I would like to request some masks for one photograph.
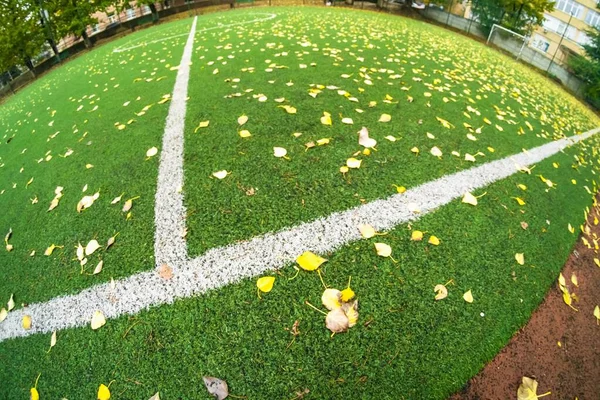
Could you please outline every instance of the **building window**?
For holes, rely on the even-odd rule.
[[[150,6],[144,5],[142,7],[142,11],[143,15],[145,15],[151,13],[151,11],[149,7]]]
[[[580,32],[579,37],[578,35],[577,42],[578,44],[583,46],[584,45],[591,44],[591,41],[588,35],[584,32]]]
[[[577,29],[560,20],[549,15],[545,15],[545,19],[543,24],[543,28],[547,30],[553,31],[559,35],[563,35],[569,39],[574,40],[577,35]]]
[[[108,22],[109,24],[113,24],[113,23],[117,22],[118,18],[116,14],[115,14],[108,16]]]
[[[550,45],[548,41],[542,36],[538,34],[536,34],[533,38],[531,42],[531,47],[532,47],[545,53],[548,51]]]
[[[127,9],[126,12],[127,20],[130,20],[136,18],[136,14],[135,9],[131,8],[132,9]]]
[[[585,21],[588,25],[593,26],[597,28],[600,28],[600,14],[592,10],[589,10],[585,18]]]
[[[91,27],[92,34],[96,33],[100,31],[100,26],[101,25],[97,24],[92,26]]]
[[[576,18],[580,18],[583,10],[583,6],[575,1],[571,0],[557,0],[555,4],[555,9],[562,11],[567,14],[572,14]]]

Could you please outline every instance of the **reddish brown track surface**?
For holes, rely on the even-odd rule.
[[[588,248],[580,238],[563,269],[562,273],[566,279],[570,292],[575,293],[580,301],[572,303],[579,311],[574,311],[564,303],[558,284],[553,286],[544,300],[525,327],[513,337],[507,346],[477,375],[470,380],[461,392],[451,396],[449,400],[508,400],[517,398],[516,394],[522,376],[533,377],[539,381],[538,393],[553,392],[546,399],[574,400],[595,400],[600,399],[600,328],[593,314],[595,306],[600,304],[600,268],[594,262],[594,258],[600,258],[600,252],[594,249],[594,239],[600,241],[600,224],[594,225],[594,217],[600,218],[599,207],[595,206],[588,219],[590,234],[583,235],[588,241],[592,248]],[[575,287],[570,281],[573,273],[577,276],[579,287]]]

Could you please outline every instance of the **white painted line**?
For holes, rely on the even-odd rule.
[[[399,194],[291,228],[268,234],[247,241],[209,250],[203,255],[188,262],[178,270],[171,280],[165,281],[154,271],[139,273],[111,284],[102,284],[85,290],[75,295],[59,297],[43,303],[33,304],[26,308],[10,312],[6,320],[0,324],[0,341],[40,333],[46,333],[67,328],[89,325],[94,310],[102,310],[106,317],[111,319],[124,315],[131,315],[154,306],[173,303],[175,300],[201,294],[213,289],[284,266],[294,261],[297,256],[307,249],[321,254],[332,251],[352,241],[360,239],[358,224],[368,222],[379,230],[388,230],[399,224],[414,220],[462,196],[465,192],[479,189],[513,174],[517,171],[515,165],[528,166],[550,157],[570,145],[590,137],[600,131],[596,129],[584,134],[555,141],[527,151],[431,181]],[[20,326],[24,314],[32,316],[32,328],[27,331]],[[408,203],[416,203],[421,207],[421,214],[415,215],[408,210]]]
[[[277,14],[271,13],[253,13],[248,15],[266,15],[266,18],[259,18],[252,20],[248,21],[244,21],[236,23],[226,24],[218,24],[212,27],[199,29],[197,33],[236,26],[239,25],[243,25],[258,22],[266,21],[277,17]],[[145,41],[129,47],[121,48],[123,47],[118,47],[113,50],[114,53],[119,53],[129,51],[133,49],[145,46],[152,44],[161,42],[171,40],[175,38],[185,36],[189,33],[183,33],[181,34],[174,35],[159,39],[152,40],[147,42]],[[195,21],[197,18],[195,16]]]
[[[183,163],[184,147],[184,133],[189,76],[197,21],[197,17],[195,17],[192,24],[180,63],[172,96],[164,133],[159,165],[157,189],[155,197],[155,262],[157,267],[165,263],[176,269],[181,268],[187,259],[187,246],[182,235],[186,225],[185,219],[186,211],[183,201],[182,191],[184,179]]]

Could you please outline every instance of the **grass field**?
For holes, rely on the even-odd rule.
[[[58,332],[57,345],[47,354],[51,335],[37,335],[0,342],[1,398],[26,398],[37,377],[41,398],[94,398],[100,384],[110,384],[113,398],[148,398],[159,390],[162,398],[209,398],[202,384],[202,375],[217,376],[228,381],[232,395],[254,398],[293,398],[308,388],[305,398],[339,398],[442,399],[458,389],[490,359],[526,321],[554,282],[575,240],[597,187],[598,139],[593,137],[537,164],[531,174],[517,173],[486,188],[476,207],[455,201],[413,223],[398,226],[383,236],[351,243],[328,255],[322,270],[326,285],[344,289],[350,277],[360,303],[358,324],[348,332],[331,337],[320,314],[307,306],[305,300],[319,307],[323,286],[317,273],[297,272],[291,264],[270,275],[276,276],[274,289],[258,298],[255,279],[248,279],[209,293],[112,320],[98,331],[78,327]],[[449,32],[419,22],[376,13],[320,8],[259,8],[201,16],[197,20],[185,122],[184,187],[188,249],[191,256],[395,194],[399,185],[409,189],[437,178],[595,128],[599,118],[551,82],[492,50]],[[151,28],[104,45],[62,66],[14,96],[0,107],[0,234],[11,232],[12,251],[0,251],[0,301],[13,295],[18,308],[154,268],[154,205],[159,157],[145,157],[148,148],[161,146],[171,94],[192,19]],[[95,238],[102,244],[118,233],[114,246],[90,255],[83,271],[74,249]],[[378,145],[367,155],[356,134],[364,125]],[[409,240],[415,229],[440,238],[440,246]],[[389,243],[397,263],[374,253],[373,242]],[[450,281],[448,298],[435,303],[433,286]],[[75,208],[83,196],[100,193],[93,205],[79,214]],[[350,156],[362,160],[361,168],[340,172]],[[48,211],[57,186],[64,186],[58,207]],[[273,146],[287,149],[286,159],[273,156]],[[468,305],[461,295],[471,289],[475,301]],[[121,211],[125,200],[133,198],[131,213]],[[525,266],[515,262],[515,253],[525,253]],[[324,111],[331,114],[331,126],[321,122]],[[217,180],[211,173],[228,170],[226,178]],[[99,274],[91,274],[101,259],[105,265]],[[440,158],[429,153],[434,146],[443,152]],[[52,244],[59,246],[47,257],[43,253]],[[306,146],[327,137],[329,144]],[[242,127],[237,120],[243,114],[249,119]],[[379,122],[383,113],[391,116],[390,122]],[[297,320],[299,335],[290,333]],[[282,106],[296,108],[289,114]]]

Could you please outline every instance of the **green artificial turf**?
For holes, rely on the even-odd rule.
[[[93,398],[100,383],[112,383],[113,398],[148,398],[159,389],[163,398],[209,398],[201,384],[202,374],[226,378],[234,395],[252,398],[294,398],[299,391],[310,389],[305,398],[444,399],[484,365],[527,320],[558,274],[576,238],[566,227],[580,225],[595,187],[592,163],[597,163],[596,138],[538,164],[531,175],[519,173],[474,194],[487,193],[476,208],[456,201],[414,223],[412,227],[441,238],[440,247],[410,241],[409,226],[401,225],[385,236],[350,244],[327,256],[323,277],[328,284],[343,290],[350,275],[360,302],[359,325],[331,339],[320,314],[303,304],[306,299],[318,307],[323,288],[316,273],[299,273],[287,265],[278,276],[273,291],[258,299],[254,280],[246,280],[207,294],[111,321],[96,333],[86,328],[58,332],[58,344],[48,355],[49,334],[0,342],[0,398],[26,398],[39,372],[41,398]],[[208,249],[314,219],[395,193],[395,185],[409,187],[598,126],[598,118],[553,84],[503,56],[465,38],[419,22],[382,14],[323,8],[259,8],[199,16],[191,68],[185,140],[185,196],[190,254],[197,255]],[[146,149],[160,147],[169,103],[157,104],[173,87],[191,18],[141,31],[105,45],[62,66],[17,94],[0,108],[0,235],[13,229],[11,253],[0,249],[0,300],[14,294],[17,305],[42,301],[153,267],[154,202],[158,157],[145,160]],[[354,156],[363,160],[361,168],[342,175],[338,169],[359,150],[356,132],[364,125],[378,142],[375,152]],[[96,239],[103,244],[118,231],[115,246],[92,255],[83,275],[75,256],[75,245]],[[374,254],[374,241],[391,244],[397,264]],[[76,205],[84,194],[101,193],[92,207],[78,215]],[[433,286],[452,280],[449,298],[435,303]],[[47,212],[57,186],[65,187],[57,209]],[[121,210],[124,200],[136,197],[129,221]],[[330,137],[330,144],[305,150],[304,143]],[[310,84],[337,87],[309,97]],[[273,146],[286,147],[289,159],[274,158]],[[241,24],[273,12],[278,16],[270,21]],[[145,46],[116,54],[113,49],[146,42]],[[466,305],[461,295],[471,288],[476,302]],[[324,110],[332,114],[333,126],[319,123]],[[223,168],[232,173],[221,181],[210,176]],[[89,275],[101,258],[105,267],[99,275]],[[300,333],[294,340],[288,329],[298,320]],[[516,265],[514,254],[525,253],[526,266]],[[62,245],[49,257],[42,254],[50,244]],[[429,153],[434,145],[444,152],[441,160]],[[353,103],[336,90],[345,90],[359,100]],[[241,128],[236,119],[245,113],[250,120]],[[377,122],[383,112],[393,116],[389,123]],[[464,154],[478,154],[476,164],[464,160]],[[279,105],[294,106],[298,113],[288,114]],[[239,138],[239,129],[250,130],[251,138]],[[539,174],[557,184],[549,190]],[[341,117],[352,117],[354,125],[342,125]],[[447,130],[436,117],[449,121],[454,127]],[[120,204],[110,205],[112,199],[124,193]],[[260,93],[269,98],[263,103],[252,96]],[[513,197],[523,198],[527,204],[520,208]],[[211,124],[194,132],[200,120]],[[579,166],[573,157],[581,155],[586,162]],[[384,138],[389,134],[400,140],[392,143]],[[135,115],[152,103],[145,115]],[[419,147],[418,157],[409,149]]]
[[[529,317],[557,276],[577,236],[569,232],[566,225],[578,226],[591,199],[584,186],[593,189],[592,158],[585,156],[586,165],[573,169],[574,156],[580,154],[580,145],[537,165],[535,171],[554,182],[557,188],[549,190],[537,175],[517,174],[489,186],[476,208],[458,200],[416,221],[412,227],[440,237],[441,243],[437,248],[424,242],[411,242],[407,225],[396,228],[384,236],[352,243],[325,257],[330,259],[323,267],[324,280],[330,287],[344,288],[350,275],[360,306],[359,323],[348,332],[330,337],[323,316],[303,303],[307,300],[320,307],[321,283],[316,272],[302,272],[296,277],[291,265],[277,273],[274,290],[258,299],[254,280],[246,280],[199,297],[179,301],[131,316],[112,320],[99,330],[69,329],[58,333],[58,344],[46,355],[51,335],[39,335],[0,343],[2,397],[25,398],[38,373],[42,373],[38,386],[42,398],[93,398],[100,383],[110,383],[114,399],[148,398],[158,390],[163,399],[210,399],[202,385],[203,374],[227,379],[232,395],[250,398],[294,398],[299,391],[311,390],[305,398],[320,399],[356,398],[401,399],[443,399],[461,386],[492,358]],[[396,262],[376,256],[372,243],[380,240],[392,246]],[[451,281],[448,298],[435,302],[433,286]],[[514,256],[519,251],[525,254],[525,266],[517,265]],[[468,290],[472,290],[474,302],[468,305],[461,297]],[[297,320],[300,334],[294,339],[289,330]],[[527,203],[521,208],[511,197],[522,197]],[[523,220],[529,224],[527,231],[520,226]],[[577,304],[581,308],[590,308],[594,305]],[[516,184],[528,185],[524,192]]]
[[[1,248],[0,257],[3,278],[0,288],[3,297],[14,292],[16,301],[30,303],[77,291],[97,283],[153,268],[154,195],[156,188],[158,157],[145,161],[145,153],[152,146],[160,146],[169,103],[158,105],[163,95],[171,92],[177,74],[167,66],[179,65],[185,38],[177,38],[171,46],[164,43],[151,44],[134,52],[112,53],[113,49],[132,40],[137,35],[130,35],[79,57],[37,81],[20,92],[0,108],[0,208],[0,233],[3,237],[12,228],[13,233],[9,243],[15,247],[10,253]],[[98,251],[90,257],[84,275],[75,256],[75,247],[80,241],[84,247],[93,238],[103,244],[118,231],[117,242],[108,252]],[[142,38],[154,30],[158,36],[189,30],[190,20],[140,32]],[[78,214],[75,207],[84,195],[92,195],[98,191],[101,197],[88,209]],[[58,207],[48,212],[57,185],[65,188]],[[136,196],[129,221],[121,210],[125,200]],[[100,259],[104,260],[104,272],[98,275],[89,276]],[[55,249],[51,256],[43,256],[44,251],[53,244],[65,247]],[[111,200],[125,193],[119,204],[111,205]],[[151,104],[151,108],[142,116],[135,115]],[[115,125],[116,121],[127,126],[121,131]],[[52,155],[52,160],[39,162],[48,154]],[[74,152],[63,158],[69,148]],[[35,178],[27,188],[30,178]]]
[[[340,9],[274,8],[227,13],[233,21],[250,12],[267,11],[278,14],[274,20],[197,34],[189,90],[190,99],[186,121],[185,200],[188,212],[188,244],[192,256],[212,248],[314,219],[396,193],[395,184],[408,188],[474,165],[464,159],[465,153],[476,154],[478,164],[510,155],[553,139],[597,127],[598,119],[546,80],[504,56],[466,38],[420,22],[387,15]],[[361,168],[342,175],[338,169],[361,149],[357,133],[364,125],[379,143],[370,156],[355,156],[363,161]],[[289,160],[273,157],[273,146],[287,148]],[[330,137],[330,144],[307,149],[304,144]],[[333,126],[326,126],[319,122],[324,110],[332,114]],[[224,169],[232,173],[223,180],[213,179],[211,173]],[[434,145],[445,153],[441,161],[429,153]],[[316,84],[325,87],[314,99],[308,93]],[[384,112],[392,116],[390,123],[377,122]],[[287,114],[280,105],[296,107],[297,114]],[[245,114],[249,121],[240,128],[236,118]],[[337,90],[345,90],[359,102],[351,102]],[[253,136],[241,139],[237,131],[247,129]],[[436,117],[449,121],[454,126],[447,130]],[[354,125],[341,124],[342,117],[352,117]],[[211,121],[207,128],[197,128],[200,121]],[[255,98],[262,93],[268,98],[264,103]],[[418,157],[409,150],[415,146],[421,151]],[[399,140],[393,143],[385,139],[389,134]],[[479,140],[468,140],[469,132]],[[460,158],[450,154],[458,150]]]

